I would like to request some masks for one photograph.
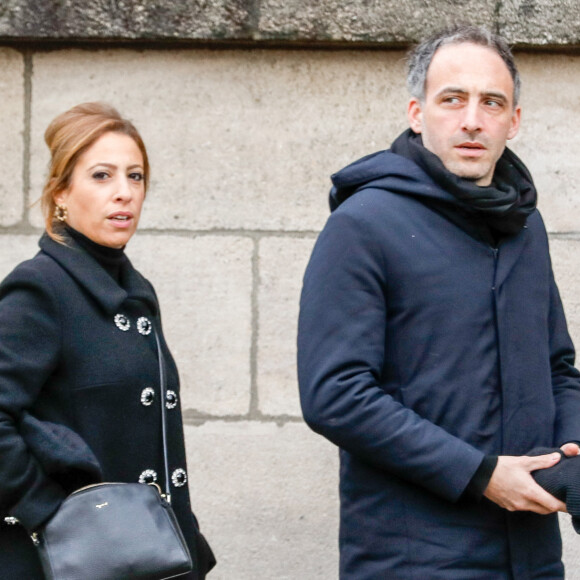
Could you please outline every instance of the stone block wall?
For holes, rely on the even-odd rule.
[[[5,0],[0,5],[0,39],[8,42],[21,40],[58,42],[67,41],[136,41],[178,43],[243,43],[327,45],[359,45],[380,46],[410,43],[445,25],[467,22],[492,28],[501,33],[513,44],[536,47],[567,47],[577,45],[580,39],[578,0],[283,0],[93,0],[89,3],[75,0]]]
[[[151,155],[152,181],[139,232],[126,251],[137,267],[153,282],[160,296],[165,332],[180,368],[191,491],[195,510],[220,562],[211,578],[227,580],[330,580],[337,577],[337,452],[331,445],[308,430],[301,419],[295,375],[295,336],[301,278],[313,244],[326,219],[329,175],[362,155],[387,147],[406,126],[403,45],[456,13],[458,2],[276,2],[177,2],[155,3],[97,0],[84,9],[85,25],[79,25],[80,2],[46,2],[34,18],[27,11],[38,3],[10,0],[0,5],[0,203],[0,276],[34,253],[42,227],[38,207],[30,205],[39,197],[48,156],[41,136],[50,119],[79,101],[102,100],[112,103],[140,128]],[[540,206],[551,237],[553,262],[573,336],[580,345],[579,251],[580,239],[577,149],[580,145],[574,123],[580,112],[580,57],[575,53],[574,2],[551,3],[555,15],[549,26],[541,26],[542,1],[501,3],[470,0],[482,23],[504,30],[521,48],[516,55],[524,81],[522,130],[511,146],[532,169],[540,194]],[[577,537],[563,516],[568,580],[580,580],[580,550]],[[538,52],[545,45],[561,47],[558,52]],[[190,5],[190,12],[180,12],[179,4]]]

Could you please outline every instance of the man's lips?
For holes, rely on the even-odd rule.
[[[486,149],[481,143],[477,142],[464,142],[455,146],[455,148],[462,156],[471,157],[479,157],[483,155]]]

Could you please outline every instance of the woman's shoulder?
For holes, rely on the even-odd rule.
[[[0,312],[3,317],[6,313],[29,312],[44,312],[50,319],[63,314],[62,305],[65,285],[63,283],[63,274],[57,264],[47,256],[40,251],[36,256],[17,265],[0,284]]]
[[[4,278],[0,284],[0,295],[19,287],[23,288],[32,286],[47,289],[58,287],[62,278],[66,276],[65,271],[52,258],[42,251],[39,251],[35,256],[16,265],[12,271]]]

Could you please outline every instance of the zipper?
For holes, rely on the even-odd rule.
[[[87,490],[88,489],[93,489],[93,487],[101,487],[105,485],[126,485],[125,483],[121,482],[118,483],[114,482],[108,483],[110,482],[107,482],[103,483],[91,483],[90,485],[86,485],[83,487],[79,487],[79,489],[75,489],[69,496],[70,497],[77,494]]]
[[[499,248],[495,247],[491,247],[494,257],[494,263],[493,280],[492,290],[495,294],[496,287],[496,283],[497,273],[498,264]],[[495,303],[495,298],[494,301]]]
[[[492,294],[495,332],[497,348],[497,376],[501,408],[500,450],[501,448],[503,451],[504,441],[504,418],[503,390],[502,371],[501,352],[500,335],[498,315],[497,292],[497,278],[499,251],[499,247],[493,247],[494,265],[492,287]]]
[[[105,482],[101,483],[91,484],[78,489],[71,493],[68,497],[71,497],[78,494],[90,489],[97,487],[112,485],[126,485],[126,483],[124,482]]]
[[[71,493],[68,497],[71,497],[78,494],[90,489],[97,487],[107,486],[112,485],[127,485],[127,482],[104,482],[98,483],[88,485],[78,489]],[[161,488],[158,483],[153,482],[145,484],[152,486],[156,488],[160,496],[165,497],[165,496],[162,492]]]

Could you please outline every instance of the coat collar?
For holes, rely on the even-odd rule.
[[[145,302],[150,308],[153,314],[157,315],[158,307],[156,297],[150,284],[132,265],[128,258],[122,266],[121,276],[123,287],[119,286],[94,258],[81,248],[77,242],[69,237],[66,238],[66,245],[56,242],[44,233],[38,242],[42,251],[54,260],[81,286],[92,296],[107,313],[112,314],[118,311],[123,303],[128,299]]]

